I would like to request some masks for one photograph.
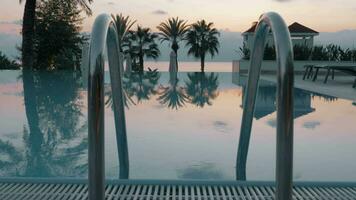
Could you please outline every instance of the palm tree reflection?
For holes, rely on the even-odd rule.
[[[87,168],[87,163],[83,157],[86,156],[87,146],[87,141],[85,132],[86,124],[80,122],[81,112],[81,99],[78,91],[80,82],[78,76],[71,72],[33,72],[24,70],[22,74],[24,94],[24,101],[28,126],[25,126],[23,131],[24,151],[8,142],[0,141],[0,151],[11,155],[11,162],[0,161],[4,166],[13,166],[12,169],[1,168],[2,173],[8,176],[12,175],[38,177],[61,176],[72,176],[85,175]]]
[[[204,72],[196,72],[187,74],[188,78],[188,80],[186,83],[186,90],[190,103],[191,103],[199,107],[203,107],[206,105],[212,105],[212,100],[214,100],[219,94],[217,89],[219,84],[218,79],[218,75],[214,73],[210,73],[209,75]]]
[[[156,87],[160,78],[160,72],[156,69],[153,70],[149,68],[149,70],[142,72],[137,72],[125,73],[123,77],[123,82],[124,102],[127,109],[131,105],[135,105],[145,100],[149,100],[153,95],[157,94],[157,89]],[[107,97],[106,105],[112,107],[112,98],[111,91],[105,93]]]
[[[179,81],[179,80],[177,76],[177,72],[170,72],[169,75],[170,73],[169,85],[167,86],[162,86],[162,84],[159,88],[159,93],[158,91],[159,97],[156,99],[158,100],[160,104],[167,106],[169,108],[174,109],[178,109],[179,107],[183,107],[188,100],[189,100],[187,96],[186,91],[184,87],[178,85]]]

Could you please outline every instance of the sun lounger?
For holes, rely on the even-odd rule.
[[[304,81],[306,77],[308,80],[310,76],[313,76],[312,80],[315,81],[316,81],[320,69],[324,69],[327,70],[327,73],[324,80],[324,83],[328,83],[327,82],[331,72],[332,76],[332,79],[334,79],[335,74],[335,70],[351,75],[356,77],[356,66],[347,66],[329,65],[305,65],[305,72],[303,78]],[[355,81],[353,85],[354,89],[356,86],[356,78]],[[314,71],[315,68],[315,73]]]

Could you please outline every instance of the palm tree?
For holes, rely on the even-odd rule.
[[[186,35],[186,39],[187,41],[186,46],[190,46],[190,48],[188,52],[188,55],[192,55],[197,58],[200,58],[201,62],[201,69],[202,73],[204,71],[205,61],[206,54],[210,54],[212,58],[215,54],[219,53],[218,52],[219,44],[218,36],[220,35],[217,29],[212,27],[215,25],[211,22],[207,24],[205,20],[201,20],[191,25],[191,26]]]
[[[22,62],[23,68],[31,69],[33,68],[34,60],[34,40],[33,42],[35,35],[35,27],[37,0],[26,0],[25,5],[23,17],[22,34]],[[76,0],[77,2],[82,8],[86,13],[86,14],[91,16],[92,12],[88,4],[89,2],[89,4],[94,0]],[[20,4],[21,3],[25,0],[19,0]]]
[[[132,21],[129,16],[124,17],[121,13],[118,15],[111,15],[115,23],[116,27],[117,35],[118,35],[119,49],[122,53],[123,51],[123,41],[128,37],[126,37],[131,28],[136,22],[136,20]]]
[[[131,51],[130,55],[132,53],[135,59],[135,57],[139,59],[139,65],[140,71],[143,71],[144,67],[144,57],[149,58],[157,59],[160,55],[160,51],[156,42],[156,38],[159,36],[150,32],[152,31],[148,28],[142,28],[141,26],[137,26],[137,30],[135,31],[130,31],[129,36],[127,36],[129,41],[127,46],[131,47],[129,51]]]
[[[187,25],[187,21],[182,20],[177,17],[175,18],[169,18],[166,22],[162,22],[157,28],[160,32],[161,40],[161,42],[166,41],[170,42],[172,50],[176,53],[177,57],[178,57],[179,42],[183,40],[188,29],[189,25]],[[176,61],[177,62],[177,66],[178,66],[178,62]]]
[[[24,11],[23,19],[22,32],[22,50],[21,48],[22,54],[22,62],[23,68],[29,68],[29,69],[33,67],[34,60],[33,45],[34,32],[35,20],[36,0],[26,0]],[[22,0],[20,0],[21,4]]]

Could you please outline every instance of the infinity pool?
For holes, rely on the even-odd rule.
[[[134,179],[235,179],[236,159],[242,113],[242,100],[246,86],[246,77],[228,73],[178,73],[177,78],[173,78],[166,72],[153,72],[125,75],[124,81],[130,169],[129,178]],[[87,93],[78,74],[64,71],[55,73],[41,72],[32,73],[22,76],[21,71],[0,71],[0,177],[87,177]],[[356,104],[347,100],[310,92],[295,88],[295,144],[294,179],[304,181],[356,181]],[[276,87],[273,83],[262,81],[259,88],[255,115],[248,154],[246,173],[247,180],[274,180],[275,169],[276,127],[275,97]],[[118,178],[119,166],[110,91],[107,79],[106,100],[107,104],[105,112],[106,174],[108,178]]]

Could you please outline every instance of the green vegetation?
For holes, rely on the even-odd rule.
[[[119,47],[120,52],[123,52],[123,43],[128,40],[128,38],[127,36],[129,32],[132,27],[136,22],[136,20],[132,21],[129,16],[124,16],[120,13],[119,15],[115,15],[113,14],[111,15],[115,23],[118,37]]]
[[[34,42],[36,56],[34,68],[39,69],[53,70],[56,69],[72,69],[79,68],[81,56],[81,47],[85,39],[80,33],[83,18],[80,15],[81,10],[77,7],[77,1],[71,0],[49,0],[40,2],[38,6],[36,28],[36,36]]]
[[[11,60],[5,55],[0,51],[0,70],[9,69],[13,70],[14,69],[20,69],[20,65],[13,60]]]
[[[25,69],[42,69],[46,70],[69,69],[79,69],[81,59],[83,43],[88,39],[84,35],[80,33],[82,26],[83,18],[80,12],[85,12],[87,16],[92,14],[89,4],[94,0],[26,0],[23,21],[23,44],[21,48],[22,58],[22,64]],[[186,21],[179,18],[170,18],[158,25],[159,34],[152,33],[149,28],[145,28],[138,26],[136,31],[130,30],[137,21],[120,13],[111,15],[115,24],[118,37],[119,49],[132,64],[131,69],[138,71],[144,71],[144,58],[153,59],[157,59],[161,53],[155,40],[159,39],[162,42],[169,42],[173,51],[178,55],[181,41],[186,41],[186,45],[190,47],[188,54],[200,59],[201,65],[201,71],[204,71],[206,54],[210,54],[213,58],[219,51],[218,30],[214,28],[212,22],[208,23],[204,20],[199,21],[191,25]],[[178,67],[178,59],[176,58],[177,65]]]
[[[142,71],[144,70],[144,57],[149,58],[155,59],[159,57],[160,53],[160,51],[156,42],[158,35],[151,32],[152,31],[148,28],[144,28],[138,25],[136,31],[130,31],[127,36],[127,40],[124,42],[123,46],[128,48],[127,49],[125,53],[130,54],[133,60],[134,66],[137,66],[137,59],[138,61],[138,69],[135,70]]]
[[[276,50],[274,44],[273,46],[269,46],[268,43],[265,48],[264,55],[263,59],[266,60],[275,60],[276,58]]]
[[[245,60],[249,60],[250,58],[250,52],[251,54],[250,50],[244,42],[243,45],[243,46],[239,48],[239,52],[241,56],[242,59]]]
[[[39,33],[36,26],[37,24],[37,12],[42,10],[38,6],[38,4],[49,4],[51,0],[26,0],[25,5],[23,17],[22,34],[22,45],[21,49],[22,55],[22,64],[25,69],[33,69],[36,62],[36,55],[38,55],[36,52],[35,42],[36,34]],[[70,0],[68,1],[56,2],[57,6],[67,6],[68,2],[70,4],[74,3],[79,6],[85,11],[87,15],[91,15],[91,10],[88,4],[92,2],[92,0]],[[58,14],[64,15],[68,13],[63,12]],[[20,0],[21,4],[24,0]]]
[[[300,61],[304,60],[323,61],[356,61],[356,49],[350,50],[352,49],[344,49],[337,45],[331,44],[325,46],[319,45],[321,46],[314,46],[312,49],[304,45],[294,45],[293,52],[294,50],[294,60],[298,60]],[[276,55],[275,46],[266,45],[264,53],[264,60],[276,60]],[[245,45],[242,47],[240,47],[240,52],[242,56],[242,59],[246,60],[250,60],[250,51]]]
[[[166,41],[171,43],[171,47],[178,57],[179,42],[180,42],[185,39],[185,35],[188,30],[189,26],[185,20],[182,20],[177,17],[175,18],[170,18],[166,21],[161,23],[157,28],[160,32],[161,40],[162,42]],[[177,67],[178,65],[178,60],[177,62]]]
[[[201,71],[204,72],[206,54],[210,54],[211,56],[212,57],[219,52],[218,47],[219,49],[219,41],[218,39],[219,33],[217,29],[212,27],[215,25],[211,22],[207,24],[205,20],[201,20],[191,25],[191,26],[186,35],[186,39],[187,41],[186,45],[190,47],[188,53],[188,55],[192,55],[197,58],[200,58],[201,62]]]
[[[35,35],[35,30],[36,8],[36,0],[26,0],[25,4],[23,17],[22,34],[22,46],[21,50],[22,54],[22,63],[23,67],[27,69],[31,69],[33,68],[34,60],[34,47],[33,42]],[[20,0],[20,4],[22,1],[24,0]]]

